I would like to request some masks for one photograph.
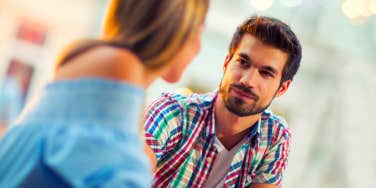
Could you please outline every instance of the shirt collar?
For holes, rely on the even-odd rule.
[[[211,105],[209,106],[208,117],[208,126],[206,126],[206,128],[203,134],[204,134],[205,137],[209,137],[209,136],[213,137],[214,140],[215,136],[215,103],[218,96],[218,89],[216,89],[216,90],[210,93],[209,92],[209,97],[211,97],[210,102]]]
[[[260,138],[261,132],[260,124],[261,120],[261,116],[260,118],[253,126],[249,134],[248,133],[248,138],[249,142],[247,142],[251,144],[251,147],[255,147],[258,142]]]
[[[27,106],[16,123],[19,122],[46,124],[50,125],[57,124],[71,125],[78,124],[103,124],[118,127],[128,131],[137,132],[144,102],[144,89],[139,87],[122,82],[113,81],[96,78],[85,78],[85,79],[62,81],[55,81],[48,84]]]

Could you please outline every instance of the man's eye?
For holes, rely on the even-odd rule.
[[[247,61],[243,59],[239,59],[238,61],[240,65],[248,65],[248,62]]]
[[[260,71],[261,75],[265,77],[273,77],[274,75],[268,71]]]

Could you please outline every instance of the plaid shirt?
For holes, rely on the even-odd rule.
[[[146,109],[145,118],[145,136],[146,142],[153,150],[158,160],[157,169],[154,175],[153,187],[204,187],[218,152],[215,146],[215,121],[214,104],[216,100],[217,92],[213,92],[206,94],[195,94],[187,96],[183,96],[178,94],[164,94],[156,100]],[[280,185],[283,173],[286,167],[289,148],[289,143],[290,133],[286,125],[282,119],[274,115],[268,110],[262,113],[260,120],[253,127],[248,136],[248,141],[242,145],[235,155],[227,172],[225,182],[225,187],[245,187],[253,183],[263,183]]]

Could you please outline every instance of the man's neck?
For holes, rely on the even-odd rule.
[[[234,114],[227,109],[219,93],[215,103],[215,125],[216,134],[218,138],[224,146],[228,149],[230,149],[238,143],[248,134],[255,123],[260,119],[261,113],[259,114],[244,117],[240,117]]]

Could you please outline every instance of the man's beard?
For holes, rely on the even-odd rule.
[[[254,93],[251,89],[239,83],[234,83],[230,85],[228,86],[230,87],[223,87],[221,81],[219,93],[221,96],[224,102],[226,108],[231,112],[241,117],[243,117],[258,114],[262,112],[270,106],[271,102],[271,100],[267,105],[263,106],[258,106],[257,103],[258,99],[259,101],[259,96]],[[248,103],[242,99],[235,96],[231,96],[230,93],[232,88],[236,88],[240,90],[241,90],[254,98],[254,102],[250,104],[246,104]]]

